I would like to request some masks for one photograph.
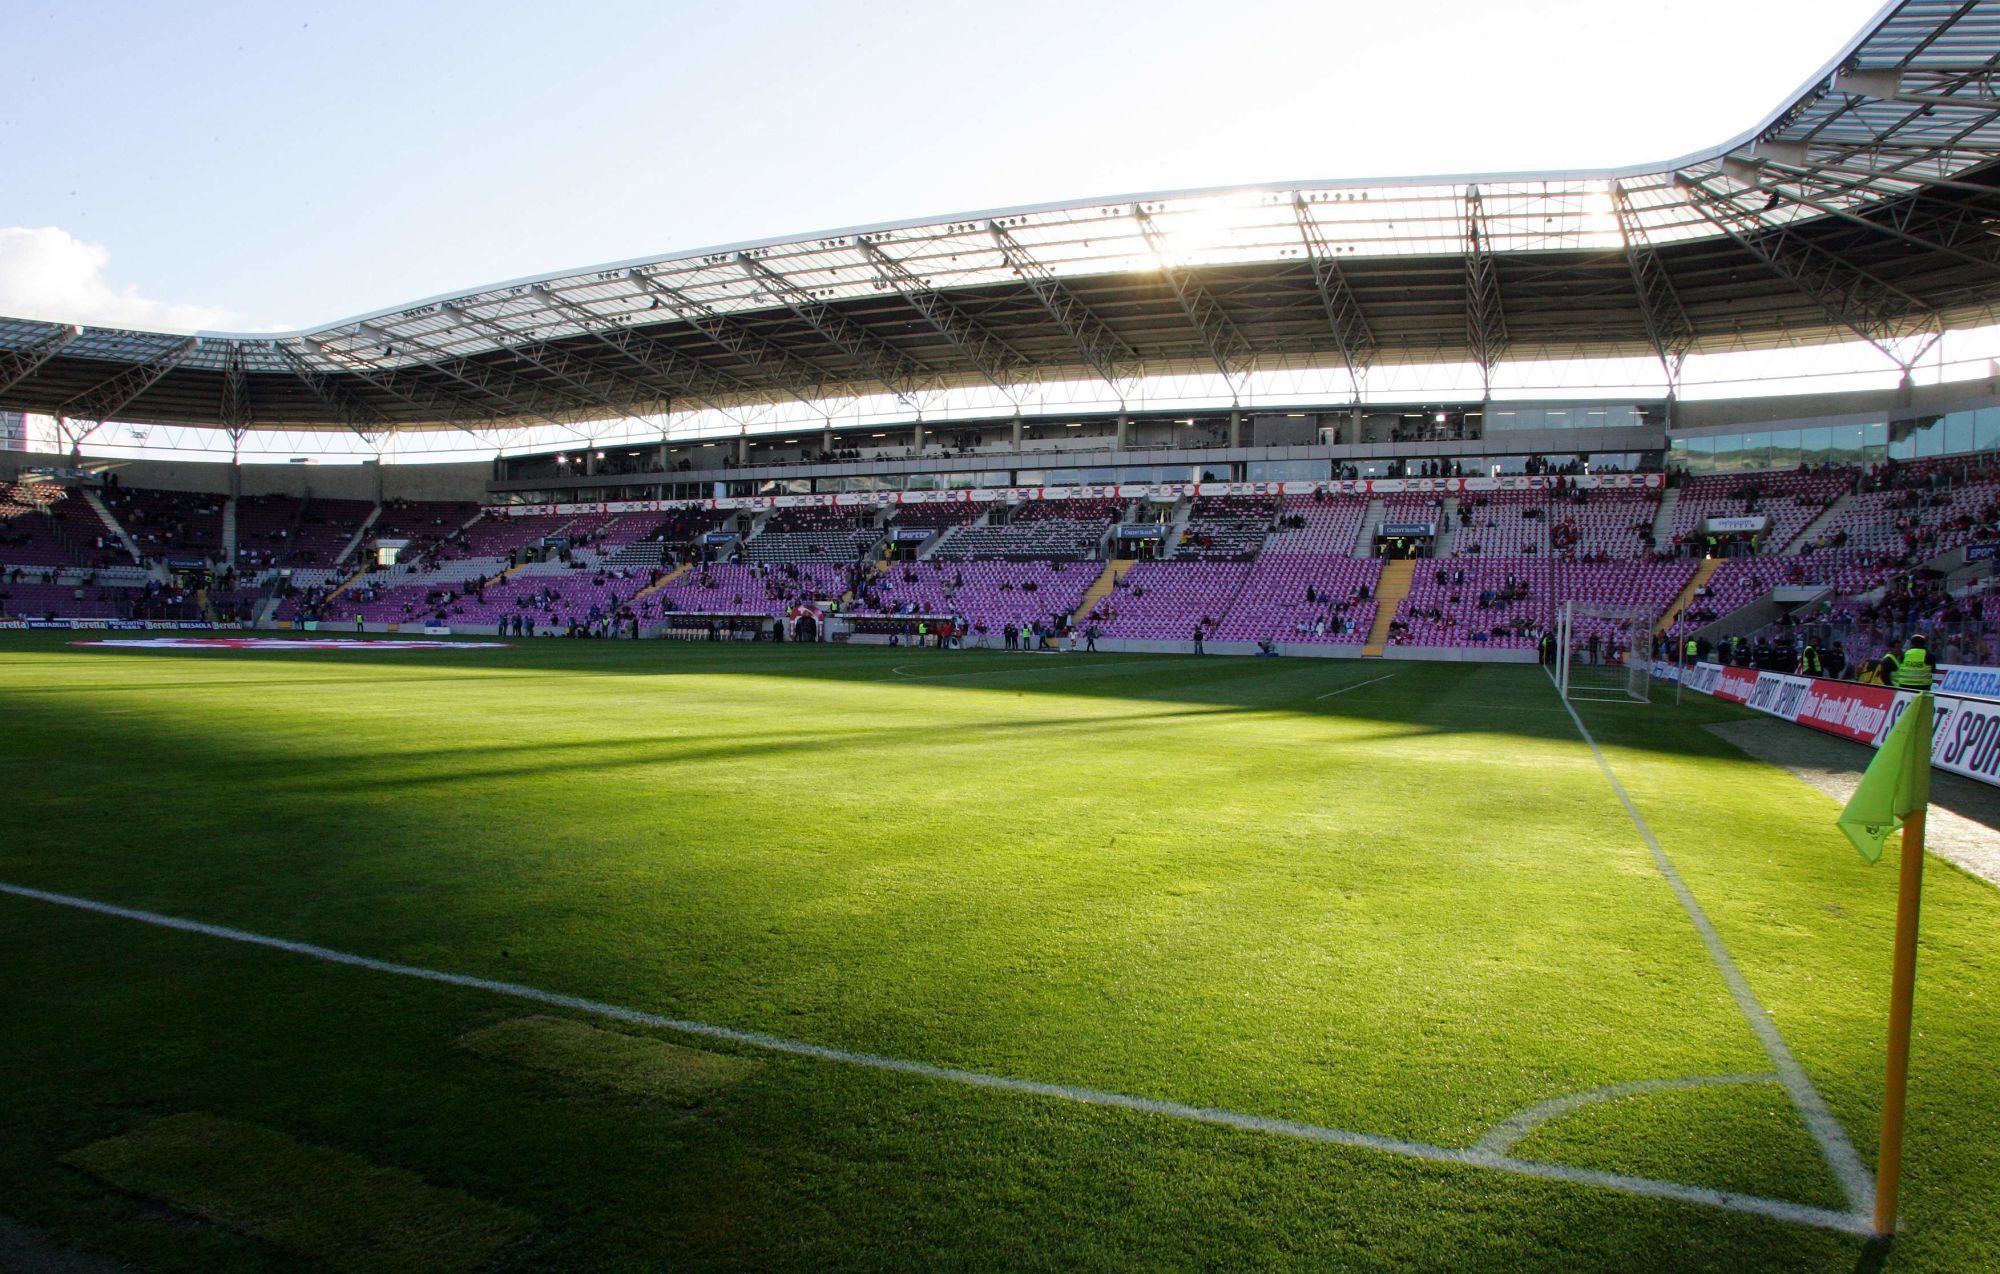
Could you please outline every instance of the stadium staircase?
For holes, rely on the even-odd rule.
[[[1695,574],[1674,599],[1663,614],[1657,618],[1654,627],[1655,636],[1663,635],[1672,625],[1675,619],[1697,596],[1700,589],[1706,586],[1720,568],[1723,559],[1705,558],[1699,564]]]
[[[1660,502],[1652,528],[1652,539],[1655,548],[1662,548],[1672,543],[1674,521],[1680,494],[1678,487],[1667,487]]]
[[[1376,612],[1363,652],[1363,658],[1379,658],[1383,656],[1389,633],[1389,626],[1412,587],[1417,563],[1413,558],[1385,562],[1376,590]],[[1380,507],[1376,501],[1372,513],[1379,525]]]
[[[331,602],[355,584],[364,578],[369,572],[368,564],[364,563],[355,570],[335,588],[327,594],[323,604]]]
[[[1852,493],[1844,493],[1804,527],[1783,550],[1783,554],[1794,556],[1802,554],[1826,527],[1846,511],[1853,501]]]
[[[143,564],[144,560],[137,544],[94,489],[82,488],[82,495],[106,526],[120,541],[135,563]]]
[[[1447,496],[1441,503],[1432,546],[1432,558],[1443,559],[1449,557],[1457,523],[1459,500],[1457,496]]]
[[[1386,510],[1380,497],[1373,497],[1368,502],[1351,554],[1355,558],[1364,560],[1374,556],[1374,544],[1377,533],[1384,520]]]
[[[1104,570],[1088,589],[1071,613],[1075,615],[1089,615],[1094,608],[1136,564],[1136,559],[1114,559],[1105,563]]]
[[[1161,558],[1166,561],[1177,556],[1194,509],[1194,499],[1187,499],[1179,503],[1169,524],[1162,547]],[[1111,533],[1116,535],[1115,526]]]
[[[238,498],[230,497],[224,501],[221,524],[221,549],[222,561],[225,568],[233,568],[239,561],[237,550],[238,542]]]
[[[634,603],[660,591],[667,585],[680,577],[690,569],[692,562],[683,562],[656,582],[645,587],[633,594],[629,600]]]
[[[333,567],[338,568],[347,562],[354,554],[369,531],[381,515],[382,507],[379,503],[374,506],[353,535],[333,561]]]

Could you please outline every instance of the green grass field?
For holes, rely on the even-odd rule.
[[[1927,885],[1903,1236],[1885,1250],[1838,1226],[1851,1201],[1675,891],[1538,668],[559,642],[469,653],[106,652],[13,634],[0,643],[0,882],[852,1054],[966,1072],[942,1077],[671,1028],[0,894],[0,1212],[57,1243],[156,1269],[1138,1268],[1995,1270],[2000,1257],[2000,892],[1934,859]],[[1739,710],[1710,702],[1581,706],[1582,720],[1862,1163],[1874,1164],[1895,871],[1864,864],[1833,828],[1834,802],[1703,730]],[[1536,1113],[1537,1105],[1622,1084],[1641,1090]],[[1089,1091],[1070,1095],[967,1082],[990,1077]]]

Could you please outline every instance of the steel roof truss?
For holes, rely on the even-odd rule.
[[[0,351],[0,392],[4,392],[30,375],[58,354],[81,334],[81,329],[73,325],[57,325],[46,335],[23,349]]]
[[[866,236],[856,239],[861,252],[872,262],[883,282],[904,297],[946,341],[953,345],[973,368],[1012,402],[1019,403],[1019,392],[1014,383],[1029,362],[1007,344]]]
[[[1466,314],[1468,344],[1481,371],[1485,396],[1491,397],[1492,371],[1507,349],[1509,338],[1491,240],[1490,224],[1479,187],[1467,186],[1464,209]]]
[[[768,288],[771,294],[836,348],[859,365],[909,410],[921,411],[923,369],[920,364],[820,300],[769,265],[747,253],[738,253],[734,259],[744,272]]]
[[[1211,362],[1230,385],[1233,396],[1240,397],[1242,382],[1254,363],[1254,348],[1192,273],[1183,267],[1170,252],[1166,237],[1142,204],[1133,204],[1132,213],[1147,244],[1174,293],[1178,303]]]
[[[1086,362],[1111,388],[1122,404],[1129,395],[1129,387],[1120,367],[1137,367],[1139,356],[1080,301],[1047,266],[1040,262],[998,221],[988,221],[987,227],[1009,268],[1024,281]]]

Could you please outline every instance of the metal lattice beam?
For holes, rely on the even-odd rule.
[[[168,374],[192,353],[199,343],[197,338],[190,337],[172,344],[138,363],[62,403],[53,414],[62,420],[89,421],[89,427],[74,435],[72,443],[79,443]]]
[[[1294,210],[1328,324],[1352,382],[1355,396],[1359,399],[1364,378],[1378,351],[1376,340],[1332,250],[1311,213],[1303,196],[1295,193],[1293,198]]]
[[[0,392],[4,392],[30,375],[58,354],[80,335],[82,329],[74,325],[58,325],[42,338],[23,349],[0,351]]]
[[[1018,393],[1013,384],[1030,362],[941,293],[864,235],[856,240],[861,252],[871,260],[883,282],[904,297],[979,373],[1013,402],[1018,402]]]
[[[1864,217],[1826,200],[1826,193],[1840,194],[1862,189],[1877,193],[1876,188],[1822,178],[1815,171],[1768,163],[1733,167],[1725,164],[1726,176],[1767,194],[1772,193],[1826,215],[1924,250],[1946,255],[1990,273],[2000,273],[2000,242],[1987,232],[1982,214],[1979,233],[1966,239],[1969,252],[1950,239],[1938,239],[1911,230],[1922,205],[1916,199],[1903,195],[1887,206],[1878,208],[1876,217]],[[1772,170],[1782,188],[1765,183],[1765,169]],[[1808,187],[1821,187],[1820,193],[1808,193]]]
[[[1040,262],[998,221],[988,221],[987,227],[1009,268],[1025,282],[1060,328],[1064,331],[1086,364],[1111,387],[1121,403],[1128,397],[1128,388],[1120,368],[1137,366],[1139,356],[1072,293],[1046,266]]]
[[[1492,244],[1492,237],[1481,192],[1477,186],[1469,186],[1465,196],[1464,232],[1466,247],[1465,271],[1467,342],[1480,368],[1485,397],[1491,397],[1492,371],[1510,344]]]
[[[1906,370],[1914,360],[1895,349],[1895,343],[1928,333],[1933,341],[1942,329],[1936,317],[1918,299],[1803,238],[1789,218],[1769,221],[1744,208],[1729,193],[1718,191],[1701,178],[1681,173],[1677,183],[1704,197],[1690,200],[1688,205],[1817,305],[1832,320],[1848,328]]]
[[[233,342],[226,352],[219,415],[222,426],[236,438],[252,425],[252,411],[247,376],[244,365],[244,350],[242,344]]]
[[[372,447],[378,447],[383,436],[394,428],[388,417],[350,392],[337,380],[311,365],[301,354],[282,343],[271,342],[267,348],[289,367],[295,377],[316,397],[339,413],[343,425]]]
[[[792,395],[817,411],[824,411],[824,404],[818,400],[829,379],[823,368],[797,356],[759,334],[731,316],[725,315],[685,292],[637,269],[629,276],[653,293],[674,315],[741,360],[770,374],[765,384],[771,391]]]
[[[921,364],[816,298],[770,266],[746,253],[738,253],[734,261],[749,275],[836,348],[859,365],[908,409],[921,412],[922,379],[928,374]]]
[[[708,368],[675,350],[665,342],[571,300],[545,287],[536,287],[535,292],[544,301],[583,327],[589,336],[627,361],[670,399],[687,399],[736,420],[733,412],[718,405],[713,397],[753,392],[755,385],[717,369]]]
[[[1247,375],[1255,358],[1255,349],[1192,273],[1180,265],[1169,250],[1165,235],[1143,205],[1133,204],[1132,211],[1144,239],[1169,284],[1184,315],[1194,329],[1207,356],[1230,386],[1233,394],[1240,394],[1240,378]]]
[[[502,370],[483,360],[463,357],[447,357],[441,361],[423,364],[424,370],[444,376],[494,404],[499,410],[488,414],[502,421],[508,418],[536,418],[587,441],[592,436],[564,416],[587,414],[593,406],[587,399],[579,399],[533,384]],[[396,338],[409,345],[436,351],[435,345],[417,336],[391,337],[364,323],[356,325],[356,330],[383,339],[386,351]],[[342,356],[359,359],[380,369],[385,365],[348,350]]]
[[[631,410],[633,405],[653,402],[659,413],[670,409],[670,401],[655,398],[653,389],[603,368],[569,348],[558,346],[548,341],[531,341],[520,344],[504,344],[506,351],[589,398],[612,413],[653,429],[659,422]],[[469,306],[448,303],[444,308],[459,321],[505,342],[518,340],[520,336],[504,326],[474,314]]]
[[[479,432],[482,427],[497,427],[504,422],[487,406],[461,393],[444,389],[431,380],[394,367],[381,365],[350,352],[336,352],[322,344],[318,346],[321,357],[340,363],[341,370],[384,394],[403,402],[428,418],[438,421],[483,442],[494,442]],[[295,362],[304,360],[299,354]]]
[[[1627,264],[1649,338],[1664,369],[1670,397],[1678,394],[1682,368],[1697,335],[1668,273],[1650,241],[1622,183],[1612,183],[1611,196],[1625,250]]]

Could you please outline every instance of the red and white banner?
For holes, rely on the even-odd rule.
[[[1758,674],[1753,671],[1727,666],[1717,666],[1714,681],[1702,693],[1710,693],[1717,697],[1740,704],[1747,703],[1756,689]]]
[[[1687,671],[1683,686],[1840,737],[1877,748],[1914,694],[1889,688],[1703,663]],[[1937,692],[1932,766],[2000,787],[2000,702]]]
[[[1792,719],[1804,725],[1872,746],[1879,744],[1898,711],[1896,692],[1885,687],[1821,679],[1808,679],[1808,685]]]
[[[1252,496],[1329,494],[1362,496],[1409,492],[1434,493],[1543,490],[1559,481],[1583,489],[1627,490],[1658,489],[1663,485],[1662,474],[1609,474],[1559,478],[1521,475],[1497,477],[1227,482],[1171,482],[1143,484],[986,488],[927,491],[894,491],[746,496],[674,501],[654,500],[489,506],[486,512],[499,516],[540,516],[651,512],[688,508],[744,509],[880,506],[908,503],[969,502],[1081,499],[1086,498],[1175,499],[1197,494],[1204,496]]]

